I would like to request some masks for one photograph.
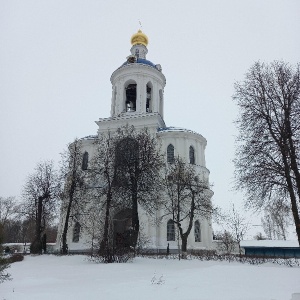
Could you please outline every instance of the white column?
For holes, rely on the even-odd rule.
[[[154,81],[153,83],[152,100],[151,99],[152,103],[152,112],[158,112],[159,110],[159,91],[157,81]]]
[[[146,111],[146,96],[147,98],[146,89],[146,80],[145,76],[141,76],[140,79],[139,83],[140,85],[140,111],[141,113],[145,113]]]
[[[124,101],[123,96],[124,90],[123,92],[124,86],[123,88],[124,82],[123,80],[120,80],[117,85],[116,104],[115,102],[116,107],[115,112],[116,110],[116,115],[120,114],[123,110]]]
[[[111,116],[112,118],[115,114],[115,107],[116,109],[115,103],[116,99],[115,98],[115,88],[116,87],[112,86],[112,91],[111,106]]]
[[[141,87],[141,77],[139,74],[136,79],[137,84],[136,89],[136,112],[140,113],[141,111],[141,92],[142,94]]]

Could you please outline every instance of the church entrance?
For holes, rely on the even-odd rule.
[[[115,215],[113,219],[114,233],[114,247],[119,249],[122,248],[128,248],[134,244],[132,240],[133,239],[132,232],[132,210],[130,209],[123,209]]]

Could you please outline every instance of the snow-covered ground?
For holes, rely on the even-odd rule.
[[[107,300],[114,299],[145,300],[149,299],[178,300],[198,300],[203,299],[226,300],[272,300],[291,300],[293,293],[300,293],[300,268],[275,265],[270,263],[261,265],[251,265],[234,262],[210,262],[194,260],[181,261],[170,259],[135,258],[132,263],[120,264],[96,264],[87,260],[85,256],[67,256],[63,257],[51,255],[26,256],[24,261],[12,264],[9,270],[14,280],[0,284],[0,300],[84,300]]]

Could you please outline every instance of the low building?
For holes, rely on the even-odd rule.
[[[242,241],[240,246],[244,249],[245,255],[250,256],[255,256],[276,257],[285,257],[283,258],[293,257],[300,258],[300,249],[298,241],[274,240],[253,240],[249,241]]]

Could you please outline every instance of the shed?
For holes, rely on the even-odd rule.
[[[240,246],[244,249],[245,255],[250,256],[257,256],[278,257],[286,257],[284,258],[293,257],[300,258],[300,248],[297,240],[291,240],[287,241],[283,240],[252,240],[248,241],[242,241]]]

